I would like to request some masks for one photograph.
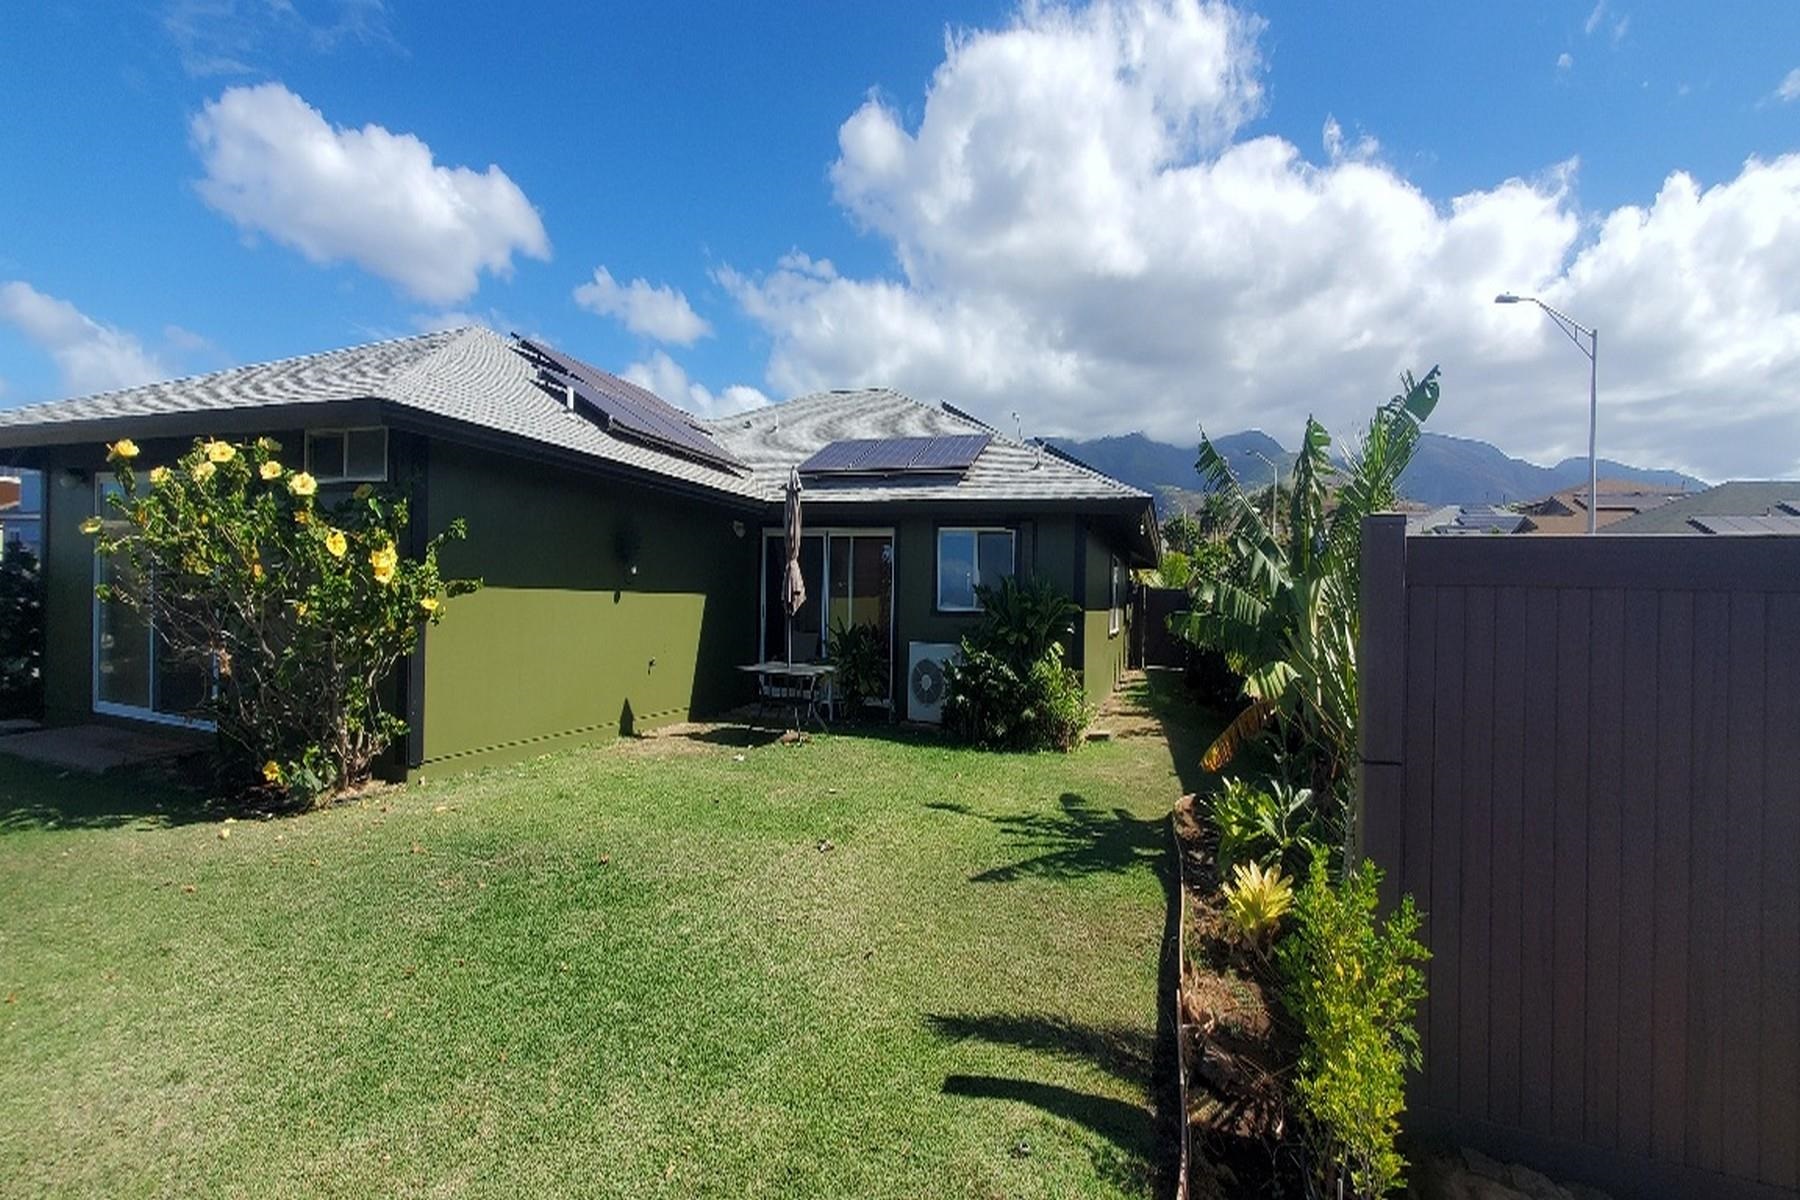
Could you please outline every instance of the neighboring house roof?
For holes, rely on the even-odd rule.
[[[1800,481],[1741,481],[1724,483],[1686,496],[1607,527],[1604,531],[1609,534],[1679,534],[1712,533],[1743,534],[1800,533]],[[1733,522],[1727,518],[1752,518],[1747,524]]]
[[[740,466],[702,462],[603,428],[599,420],[569,408],[566,395],[518,343],[483,327],[467,327],[232,369],[124,390],[0,411],[0,449],[153,436],[223,432],[229,416],[239,428],[270,419],[300,423],[332,419],[327,410],[363,402],[378,403],[383,419],[401,424],[410,416],[434,428],[450,426],[678,482],[691,489],[751,503],[780,503],[789,471],[832,440],[987,433],[993,436],[963,475],[809,481],[809,500],[848,503],[907,501],[1120,501],[1148,507],[1152,498],[1054,451],[1004,438],[968,416],[926,405],[887,389],[817,393],[727,419],[692,423]],[[575,360],[584,373],[624,392],[642,393],[632,384]]]
[[[1458,506],[1451,505],[1408,517],[1407,535],[1458,536],[1508,534],[1519,533],[1528,519],[1519,513],[1488,505]]]
[[[1612,479],[1599,480],[1599,505],[1595,526],[1604,528],[1692,493],[1683,488]],[[1549,534],[1583,534],[1587,533],[1588,485],[1582,484],[1569,487],[1538,500],[1517,505],[1518,511],[1527,517],[1527,526],[1519,532]]]

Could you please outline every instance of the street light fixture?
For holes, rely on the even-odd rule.
[[[1495,296],[1495,304],[1534,303],[1556,322],[1558,327],[1590,361],[1590,422],[1589,453],[1590,481],[1588,511],[1588,535],[1597,533],[1598,481],[1596,449],[1597,437],[1597,331],[1581,324],[1535,297],[1506,293]],[[1582,344],[1581,337],[1587,337],[1587,345]]]

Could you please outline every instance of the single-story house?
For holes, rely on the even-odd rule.
[[[1764,481],[1730,481],[1674,499],[1668,503],[1603,528],[1606,533],[1626,535],[1703,534],[1734,536],[1800,535],[1800,480],[1768,480]]]
[[[821,392],[733,417],[702,421],[626,381],[532,341],[467,327],[0,412],[0,461],[44,472],[47,720],[183,722],[207,685],[167,666],[152,631],[127,608],[95,600],[98,565],[80,523],[104,509],[105,443],[131,436],[147,465],[177,457],[196,436],[274,437],[321,482],[322,494],[376,480],[410,489],[416,541],[463,517],[470,534],[443,554],[447,574],[482,577],[484,589],[454,601],[401,673],[395,703],[411,725],[400,765],[410,774],[501,760],[719,712],[749,699],[754,688],[740,666],[788,652],[779,601],[784,487],[796,467],[803,482],[807,603],[794,621],[794,657],[824,659],[832,623],[866,622],[881,631],[890,652],[893,712],[907,717],[909,664],[957,641],[981,617],[974,586],[1014,572],[1049,578],[1084,610],[1069,653],[1094,699],[1111,691],[1127,661],[1127,571],[1156,562],[1159,535],[1152,498],[1043,445],[1012,439],[948,405],[931,407],[884,388]]]

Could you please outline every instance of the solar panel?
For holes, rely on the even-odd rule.
[[[959,474],[967,471],[993,438],[988,434],[835,440],[823,447],[799,466],[802,474],[821,475],[907,474]]]
[[[600,415],[606,431],[658,445],[714,466],[733,469],[739,466],[691,416],[649,391],[543,345],[521,338],[518,343],[563,383],[571,387],[577,399]]]

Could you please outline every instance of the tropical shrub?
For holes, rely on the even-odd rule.
[[[854,709],[871,702],[887,699],[890,694],[890,680],[888,647],[881,632],[876,626],[865,623],[845,624],[841,620],[833,623],[828,632],[829,657],[835,669],[833,684],[847,705]]]
[[[967,644],[1002,658],[1018,674],[1024,675],[1054,647],[1064,647],[1073,633],[1080,610],[1074,602],[1047,580],[1034,577],[1021,581],[1013,577],[1003,577],[997,586],[978,586],[975,591],[984,613],[980,626],[965,640]]]
[[[1420,1068],[1421,1056],[1413,1015],[1425,991],[1421,966],[1429,954],[1416,938],[1420,920],[1409,896],[1384,921],[1375,919],[1380,872],[1369,862],[1333,884],[1322,861],[1314,860],[1308,879],[1296,896],[1290,929],[1274,949],[1283,1005],[1304,1034],[1293,1088],[1314,1180],[1326,1195],[1384,1196],[1401,1185],[1405,1161],[1394,1145],[1404,1104],[1404,1073]]]
[[[1420,381],[1404,375],[1402,392],[1377,409],[1355,451],[1341,468],[1332,460],[1330,435],[1309,417],[1292,475],[1285,522],[1272,521],[1243,490],[1209,439],[1203,438],[1197,468],[1229,510],[1231,569],[1197,586],[1194,606],[1177,631],[1195,645],[1217,649],[1244,678],[1245,707],[1207,750],[1203,763],[1213,771],[1226,765],[1246,740],[1265,734],[1297,759],[1315,800],[1348,816],[1351,767],[1355,761],[1360,535],[1363,517],[1393,505],[1398,480],[1440,395],[1436,367]]]
[[[961,658],[947,665],[943,723],[948,733],[982,748],[1010,750],[1072,750],[1079,742],[1093,716],[1079,673],[1064,664],[1060,645],[1053,645],[1021,674],[1009,661],[995,653],[977,648],[970,639],[964,640]]]
[[[1232,881],[1223,886],[1222,891],[1226,901],[1226,915],[1237,934],[1250,947],[1261,950],[1272,937],[1281,919],[1293,908],[1294,896],[1291,879],[1277,867],[1266,869],[1254,860],[1235,866]]]
[[[1188,553],[1176,550],[1165,550],[1158,564],[1152,586],[1157,586],[1186,590],[1193,573],[1192,558]]]
[[[174,659],[208,672],[215,683],[199,714],[215,723],[225,783],[258,782],[307,802],[367,780],[376,759],[407,727],[383,705],[382,690],[401,657],[413,649],[421,626],[441,621],[443,600],[475,589],[478,581],[441,578],[437,560],[441,544],[465,533],[460,521],[424,544],[417,559],[401,554],[411,519],[406,499],[391,488],[363,485],[330,507],[319,502],[317,480],[280,462],[278,444],[267,438],[246,444],[201,439],[175,462],[138,474],[136,445],[127,438],[108,448],[119,491],[108,501],[118,520],[90,519],[83,528],[96,538],[96,552],[129,566],[99,592],[147,613]]]
[[[9,548],[0,562],[0,718],[39,717],[42,710],[42,660],[44,644],[42,576],[38,560],[30,550],[20,545]]]
[[[1255,863],[1303,875],[1315,859],[1329,858],[1328,848],[1337,844],[1342,831],[1331,822],[1332,814],[1314,803],[1311,789],[1298,788],[1273,780],[1266,789],[1255,787],[1238,778],[1225,778],[1210,800],[1207,815],[1217,836],[1216,864],[1222,876],[1240,864]]]

